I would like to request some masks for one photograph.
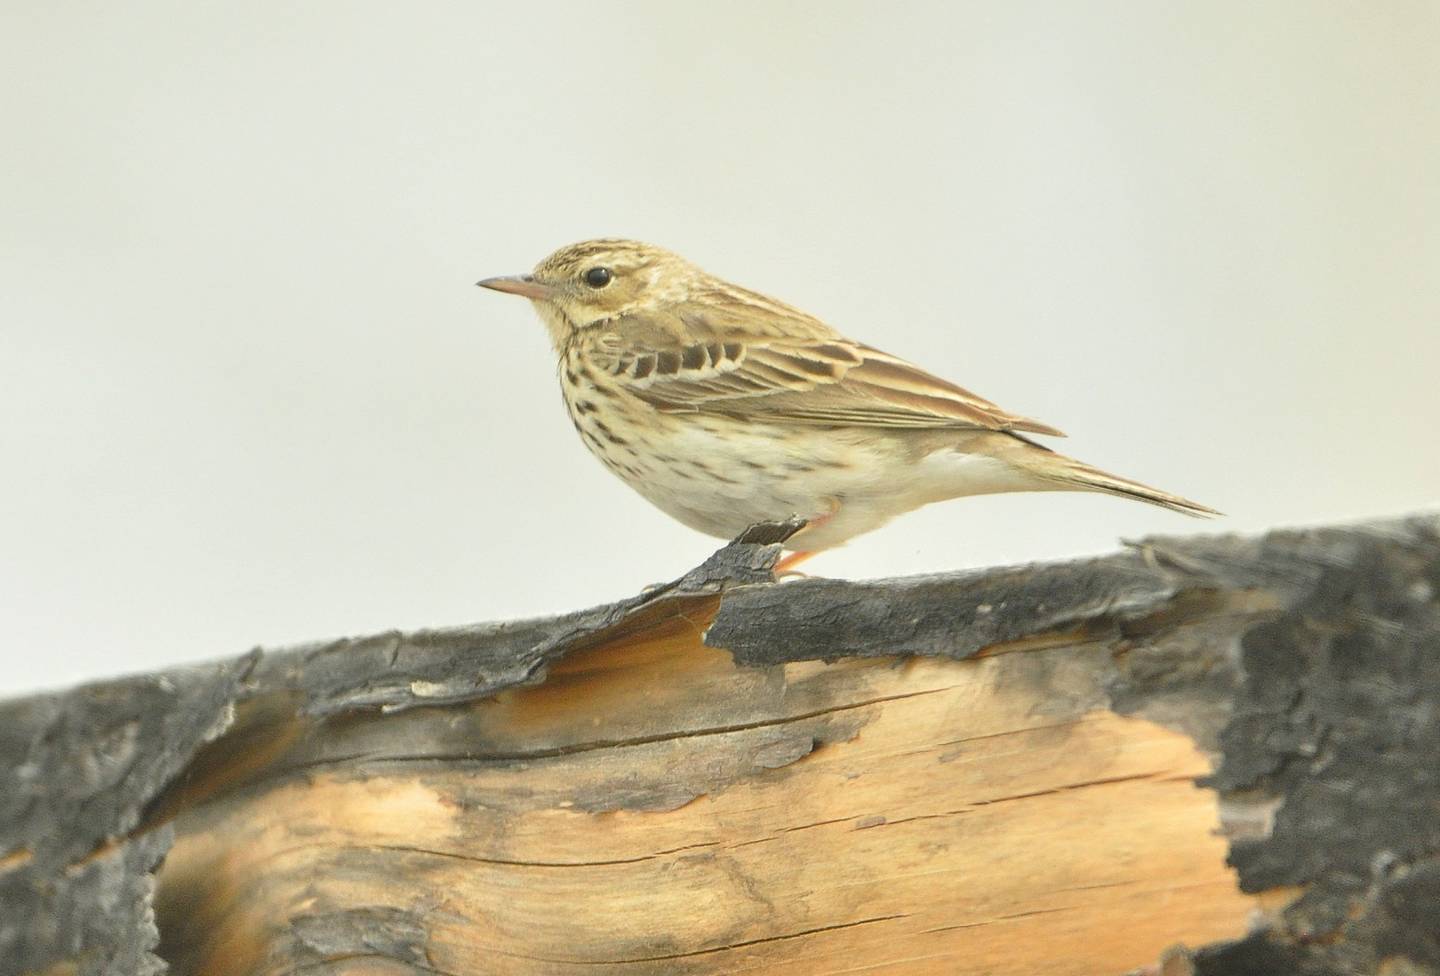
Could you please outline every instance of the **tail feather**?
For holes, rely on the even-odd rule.
[[[1096,491],[1145,502],[1195,517],[1214,517],[1222,514],[1217,510],[1177,495],[1162,491],[1138,482],[1111,474],[1073,460],[1062,475],[1055,479],[1085,490]]]
[[[1032,472],[1064,488],[1099,492],[1144,502],[1195,517],[1215,517],[1223,514],[1217,510],[1174,494],[1162,491],[1139,482],[1108,473],[1079,461],[1043,448],[1045,454],[1029,456],[1027,466]]]

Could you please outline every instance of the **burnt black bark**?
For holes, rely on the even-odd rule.
[[[168,818],[196,797],[211,796],[206,780],[231,757],[260,749],[280,724],[320,726],[329,720],[465,702],[545,679],[547,666],[567,654],[720,601],[706,643],[727,649],[745,666],[852,656],[922,655],[963,659],[1012,642],[1098,640],[1112,648],[1105,706],[1176,727],[1219,757],[1207,785],[1219,793],[1232,835],[1230,858],[1246,891],[1296,885],[1306,890],[1275,925],[1237,942],[1195,948],[1191,965],[1206,976],[1270,973],[1333,974],[1375,971],[1384,960],[1403,960],[1411,973],[1440,970],[1440,519],[1421,515],[1390,522],[1232,537],[1151,540],[1101,559],[872,582],[811,579],[776,586],[769,572],[792,525],[756,528],[681,579],[620,602],[556,618],[344,640],[238,658],[0,703],[0,974],[41,971],[69,959],[82,974],[163,973],[153,912],[153,872],[170,845]],[[350,921],[405,963],[418,951],[406,918]],[[319,950],[358,938],[303,919],[294,938]]]

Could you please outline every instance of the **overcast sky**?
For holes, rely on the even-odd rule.
[[[1440,502],[1440,57],[1440,5],[1431,0],[1120,3],[380,3],[133,3],[8,3],[0,23],[0,632],[6,637],[0,688],[10,692],[313,639],[550,613],[618,598],[688,569],[718,545],[654,511],[585,452],[562,410],[548,343],[526,303],[472,287],[478,277],[525,270],[558,245],[603,234],[652,240],[1071,435],[1067,452],[1228,511],[1213,525],[1103,496],[1027,495],[954,501],[925,509],[806,565],[818,575],[883,576],[1096,553],[1147,533],[1236,531],[1400,513]]]

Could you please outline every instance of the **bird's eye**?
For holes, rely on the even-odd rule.
[[[613,277],[611,270],[605,267],[594,267],[587,270],[583,276],[586,283],[591,287],[597,289],[603,288],[610,283]]]

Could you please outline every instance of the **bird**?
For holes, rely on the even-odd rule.
[[[1207,506],[1092,467],[1040,444],[1036,436],[1065,436],[1054,427],[1005,409],[895,356],[848,337],[795,307],[716,277],[672,251],[637,241],[606,237],[565,246],[543,259],[531,273],[484,278],[478,286],[530,299],[554,346],[564,404],[582,441],[603,465],[655,506],[695,531],[730,539],[754,523],[802,518],[805,526],[784,543],[790,553],[774,567],[778,573],[926,504],[964,496],[1021,491],[1088,491],[1138,500],[1196,517],[1220,514]]]

